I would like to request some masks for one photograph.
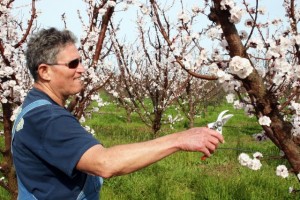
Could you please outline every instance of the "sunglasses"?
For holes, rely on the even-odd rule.
[[[75,59],[67,63],[45,63],[48,65],[64,65],[71,69],[74,69],[78,67],[81,62],[82,64],[82,59],[80,58],[76,58],[78,59]]]

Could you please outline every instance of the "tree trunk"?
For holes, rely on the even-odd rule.
[[[158,135],[158,131],[162,128],[161,127],[162,111],[156,111],[154,114],[154,119],[152,123],[152,129],[153,131],[154,137],[155,139]]]
[[[255,109],[257,117],[264,115],[269,117],[272,122],[270,126],[262,126],[266,132],[267,136],[271,139],[273,143],[277,146],[284,152],[286,157],[291,165],[295,174],[298,174],[300,171],[300,152],[299,143],[293,140],[291,133],[292,125],[288,122],[284,121],[283,118],[278,109],[278,98],[275,93],[273,93],[267,89],[263,82],[262,77],[254,70],[246,79],[242,79],[241,81],[248,94]],[[214,0],[215,6],[213,10],[217,17],[217,21],[221,26],[225,37],[228,43],[231,57],[238,56],[248,58],[248,56],[239,36],[235,25],[229,22],[229,18],[230,14],[228,10],[220,10],[220,0]]]
[[[127,123],[131,123],[132,122],[131,117],[131,113],[132,113],[130,108],[126,108],[126,121]]]
[[[1,171],[6,180],[0,182],[1,187],[2,187],[8,191],[11,195],[11,199],[13,200],[17,199],[17,192],[18,190],[16,176],[15,170],[13,166],[13,161],[11,151],[12,125],[13,125],[11,120],[10,119],[12,115],[12,104],[8,103],[4,104],[2,104],[3,112],[4,132],[4,140],[5,145],[3,149],[1,149],[1,152],[3,156],[3,160],[1,162]]]
[[[189,128],[193,128],[194,126],[194,118],[190,118],[189,121]]]

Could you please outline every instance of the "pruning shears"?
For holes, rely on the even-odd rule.
[[[220,133],[221,135],[222,133],[222,129],[224,125],[233,115],[234,114],[228,114],[226,115],[224,114],[228,112],[228,110],[225,110],[221,112],[218,116],[217,120],[215,122],[209,123],[207,125],[208,128],[213,129]],[[207,158],[206,156],[202,156],[201,160],[205,160]]]

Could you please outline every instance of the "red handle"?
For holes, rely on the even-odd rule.
[[[207,156],[203,155],[201,158],[202,161],[206,160],[206,158],[209,158]],[[205,126],[208,128],[208,125]]]

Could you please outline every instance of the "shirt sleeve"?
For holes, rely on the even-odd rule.
[[[92,135],[85,130],[74,116],[66,110],[62,108],[55,108],[50,111],[51,113],[49,119],[45,123],[44,128],[43,135],[41,139],[42,147],[40,152],[40,156],[50,164],[54,166],[70,176],[72,176],[74,170],[77,164],[81,157],[88,149],[97,144],[99,144],[99,141],[95,139]]]

